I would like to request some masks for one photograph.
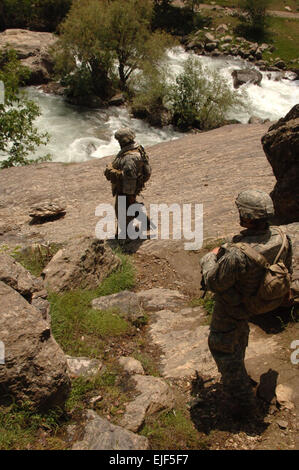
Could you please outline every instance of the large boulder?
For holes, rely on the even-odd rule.
[[[85,237],[76,239],[66,247],[57,252],[42,273],[45,283],[48,289],[55,292],[61,292],[67,290],[73,290],[79,288],[96,288],[110,274],[121,265],[121,260],[116,256],[108,245],[103,240],[99,240],[92,237]]]
[[[299,221],[299,104],[296,104],[286,116],[270,127],[268,131],[262,138],[263,149],[276,177],[277,182],[271,194],[275,209],[275,213],[281,222],[290,222]]]
[[[234,70],[232,73],[234,88],[238,88],[243,85],[247,83],[251,83],[259,86],[262,80],[262,74],[258,70],[249,68],[245,68],[247,69],[242,69]]]
[[[35,293],[43,290],[43,284],[41,280],[34,277],[19,263],[15,259],[10,256],[6,254],[0,254],[0,280],[8,285],[17,291],[30,303],[31,303],[34,292]]]
[[[52,336],[48,323],[43,320],[40,312],[26,301],[23,296],[4,282],[0,281],[0,337],[5,349],[4,364],[0,365],[0,397],[10,396],[17,402],[29,401],[39,408],[43,410],[53,406],[63,406],[70,389],[70,382],[67,372],[67,364],[65,355]]]
[[[38,32],[20,29],[10,29],[0,33],[0,50],[13,49],[16,51],[18,57],[23,65],[27,66],[31,71],[31,75],[27,84],[36,85],[48,82],[53,71],[53,61],[48,51],[49,47],[55,43],[57,39],[52,33],[42,32]]]
[[[44,289],[43,282],[29,273],[24,267],[13,258],[6,254],[0,254],[0,280],[8,285],[18,292],[31,304],[41,312],[43,319],[49,321],[48,315],[49,315],[50,306],[47,300],[47,291]]]

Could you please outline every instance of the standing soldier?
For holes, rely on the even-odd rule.
[[[203,280],[206,289],[215,293],[215,303],[210,330],[209,341],[209,347],[212,355],[222,376],[223,388],[227,398],[228,406],[234,417],[244,418],[255,414],[257,410],[255,398],[252,388],[252,382],[246,371],[244,361],[246,348],[248,344],[249,331],[248,320],[251,316],[271,311],[283,304],[290,292],[290,277],[292,261],[292,252],[291,241],[279,227],[269,226],[269,219],[274,213],[273,203],[269,195],[261,191],[255,190],[245,190],[238,195],[236,202],[240,217],[240,226],[247,228],[232,239],[232,243],[227,243],[207,254],[201,260]],[[274,283],[266,285],[266,278],[269,274],[276,281],[277,292],[274,292]],[[264,293],[266,286],[269,290],[267,297]]]
[[[107,179],[112,183],[112,194],[116,197],[115,204],[115,211],[118,222],[120,219],[119,203],[118,196],[125,196],[125,207],[126,213],[125,217],[127,230],[128,224],[136,217],[127,215],[127,211],[129,206],[136,203],[136,196],[140,194],[151,175],[151,168],[149,163],[149,159],[143,147],[135,142],[135,132],[129,128],[122,128],[116,132],[114,136],[120,145],[121,149],[111,164],[106,167],[104,174]],[[117,227],[116,235],[120,238],[126,238],[126,233],[123,237],[119,232]]]

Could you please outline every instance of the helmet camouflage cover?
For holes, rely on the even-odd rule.
[[[134,131],[132,129],[128,128],[121,128],[123,129],[119,129],[114,135],[115,139],[119,141],[120,145],[127,145],[134,142],[136,136]]]
[[[240,192],[235,202],[238,209],[239,213],[242,218],[255,220],[262,219],[267,219],[274,215],[274,208],[272,200],[270,196],[266,193],[262,191],[258,190],[247,190]]]

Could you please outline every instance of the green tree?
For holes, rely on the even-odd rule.
[[[240,105],[244,105],[244,99],[240,92],[233,91],[220,75],[216,72],[212,72],[202,67],[199,61],[194,58],[189,58],[185,63],[183,72],[176,77],[175,83],[170,89],[168,105],[173,113],[173,123],[183,130],[194,127],[204,130],[212,129],[221,125],[225,122],[225,115],[232,106]]]
[[[81,68],[89,75],[89,92],[94,93],[104,98],[111,93],[111,83],[116,81],[116,86],[124,90],[128,88],[128,82],[135,70],[142,69],[148,64],[155,66],[162,56],[170,40],[166,36],[158,32],[152,33],[150,25],[154,6],[150,0],[74,0],[71,10],[61,28],[61,37],[57,57],[58,70],[65,76],[75,75]],[[115,73],[115,63],[117,67],[117,73]]]
[[[272,0],[240,0],[239,6],[243,14],[240,16],[241,24],[237,26],[236,31],[250,39],[263,39],[266,35],[269,24],[269,18],[267,12]]]
[[[49,137],[47,133],[40,133],[34,125],[35,119],[41,114],[38,105],[26,97],[25,93],[20,92],[19,87],[30,72],[20,64],[14,51],[8,51],[0,56],[0,81],[4,82],[5,92],[5,96],[4,103],[0,104],[0,156],[8,156],[8,158],[0,162],[1,168],[24,165],[39,161],[50,160],[50,155],[34,160],[29,158],[29,155],[33,154],[39,145],[47,144]]]

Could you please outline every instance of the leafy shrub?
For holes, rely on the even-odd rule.
[[[202,67],[199,61],[191,57],[186,61],[183,72],[177,76],[176,82],[171,88],[169,95],[169,106],[173,114],[173,123],[181,129],[186,130],[193,127],[203,130],[211,129],[222,125],[225,121],[225,115],[232,106],[244,104],[243,98],[241,94],[233,90],[225,83],[223,78],[216,72],[212,72]]]
[[[37,147],[48,142],[49,138],[48,133],[39,133],[37,129],[34,125],[34,122],[41,113],[37,104],[27,98],[25,93],[20,92],[19,87],[30,72],[25,67],[21,66],[14,51],[9,51],[0,55],[0,81],[3,81],[5,88],[5,99],[3,104],[0,104],[0,155],[8,155],[7,159],[1,162],[1,168],[7,168],[13,166],[27,165],[34,162],[49,160],[51,156],[47,155],[36,160],[30,159],[29,155],[34,153]]]

